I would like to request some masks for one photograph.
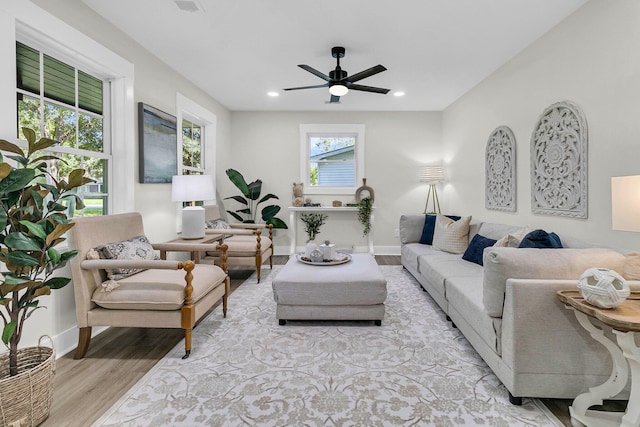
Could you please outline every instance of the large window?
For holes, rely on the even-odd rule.
[[[56,178],[67,177],[70,171],[77,168],[86,169],[86,175],[96,181],[78,189],[78,194],[86,206],[82,210],[70,204],[68,213],[73,216],[103,215],[108,213],[109,199],[109,169],[111,165],[111,153],[108,135],[108,119],[109,83],[18,41],[16,47],[18,130],[18,138],[24,139],[21,128],[26,127],[32,128],[38,137],[46,137],[61,142],[52,148],[52,153],[63,160],[49,160],[49,172]]]
[[[181,131],[182,163],[182,174],[203,174],[205,170],[203,159],[203,143],[204,139],[203,130],[204,130],[203,126],[195,122],[195,120],[189,120],[183,117],[182,122]]]
[[[300,125],[301,139],[301,180],[304,185],[304,192],[311,194],[352,194],[359,185],[364,174],[364,125]]]

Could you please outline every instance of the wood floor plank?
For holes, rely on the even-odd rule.
[[[83,427],[92,424],[110,408],[183,338],[183,330],[134,328],[112,328],[93,338],[85,359],[73,360],[73,351],[57,360],[53,402],[50,417],[41,425],[45,427],[67,426],[72,427]],[[572,400],[543,399],[544,404],[567,426],[571,426],[568,408]],[[253,272],[249,270],[230,270],[232,293]],[[379,265],[400,265],[400,256],[375,256]],[[288,256],[274,256],[274,264],[284,264],[289,260]],[[619,402],[607,403],[607,409],[621,407]]]

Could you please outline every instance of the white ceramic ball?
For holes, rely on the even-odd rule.
[[[623,303],[630,294],[630,290],[628,285],[623,277],[615,271],[603,268],[592,268],[585,271],[579,278],[577,285],[582,295],[587,302],[595,306],[603,308],[614,308]]]

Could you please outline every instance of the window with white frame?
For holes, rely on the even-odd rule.
[[[198,119],[188,119],[183,116],[181,127],[181,141],[182,163],[182,174],[186,175],[201,174],[205,174],[205,168],[203,155],[204,129],[203,125],[196,122]]]
[[[66,177],[73,169],[82,168],[94,182],[77,189],[78,195],[86,206],[81,209],[74,205],[73,199],[68,200],[69,216],[87,216],[108,214],[109,208],[111,149],[108,118],[110,97],[109,82],[43,52],[20,42],[16,42],[16,64],[17,80],[16,85],[18,113],[18,138],[23,139],[22,128],[27,126],[36,132],[36,137],[48,137],[61,143],[51,148],[51,153],[62,160],[48,160],[50,174],[57,178]]]
[[[301,157],[300,164],[300,178],[306,194],[352,194],[359,186],[364,174],[364,125],[356,124],[302,124],[300,128]]]

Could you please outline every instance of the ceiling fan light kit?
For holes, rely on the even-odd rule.
[[[383,65],[378,65],[350,76],[349,77],[347,72],[340,67],[340,59],[345,56],[345,47],[333,47],[331,51],[332,57],[336,58],[337,64],[334,70],[330,71],[327,75],[307,65],[303,64],[297,65],[301,68],[309,72],[326,81],[325,84],[301,87],[285,88],[284,91],[328,87],[331,95],[329,103],[340,103],[340,97],[345,95],[352,90],[383,94],[386,94],[391,90],[382,88],[360,85],[354,83],[363,79],[387,70]]]

